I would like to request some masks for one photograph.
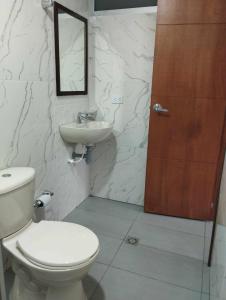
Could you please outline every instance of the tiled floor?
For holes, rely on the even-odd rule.
[[[202,222],[146,214],[142,212],[142,208],[137,206],[98,198],[90,197],[69,215],[65,220],[81,224],[93,230],[100,238],[101,250],[97,261],[93,266],[88,277],[83,281],[89,300],[205,300],[209,300],[209,270],[206,265],[204,247],[207,224]],[[138,245],[133,246],[125,242],[128,235],[139,239]]]

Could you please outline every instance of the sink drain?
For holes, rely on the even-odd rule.
[[[126,243],[134,246],[138,244],[139,240],[138,238],[134,237],[129,237],[126,239]]]

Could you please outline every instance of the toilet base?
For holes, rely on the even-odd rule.
[[[56,288],[52,288],[50,287],[47,292],[47,294],[45,300],[87,300],[87,298],[85,294],[83,286],[81,281],[79,281],[74,284],[70,286],[66,287]]]
[[[54,287],[42,288],[31,282],[26,282],[26,283],[17,276],[15,278],[14,284],[10,293],[9,300],[63,300],[87,300],[85,293],[83,288],[82,281],[78,281],[68,286],[62,287],[58,287],[60,288]]]

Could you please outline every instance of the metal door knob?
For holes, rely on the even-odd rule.
[[[153,110],[156,112],[160,112],[167,113],[168,111],[168,109],[164,108],[163,108],[161,104],[156,103],[156,104],[153,105]]]

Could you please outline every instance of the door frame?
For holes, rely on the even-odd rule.
[[[215,205],[213,222],[213,226],[211,238],[211,242],[209,251],[208,266],[211,267],[212,262],[212,258],[214,246],[215,237],[216,233],[217,221],[218,211],[220,199],[220,192],[222,180],[223,170],[226,151],[226,111],[225,114],[224,125],[223,129],[222,134],[220,151],[219,155],[217,171],[215,184],[214,199],[214,205]]]

